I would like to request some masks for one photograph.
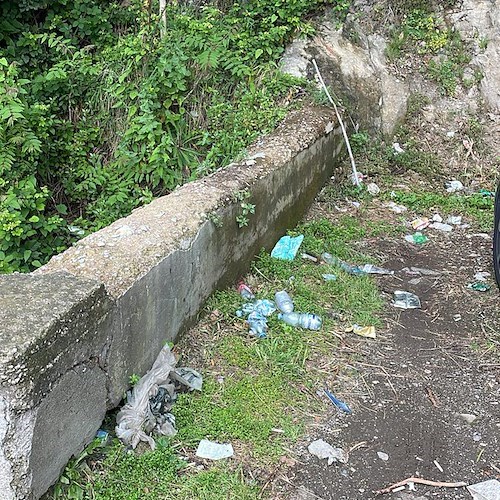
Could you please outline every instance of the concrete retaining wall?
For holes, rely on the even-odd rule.
[[[248,154],[256,159],[233,164],[208,177],[184,186],[82,240],[35,273],[0,276],[0,500],[39,498],[57,479],[68,460],[83,449],[99,428],[106,411],[119,403],[132,373],[142,374],[149,369],[164,343],[174,339],[194,321],[204,302],[215,289],[233,282],[247,270],[249,262],[262,247],[270,249],[286,229],[294,226],[332,173],[343,144],[334,114],[322,107],[293,112],[276,132],[260,141]],[[248,201],[256,207],[247,227],[239,228],[236,219],[242,209],[234,194],[245,191],[251,195]]]

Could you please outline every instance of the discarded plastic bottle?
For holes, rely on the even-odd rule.
[[[367,273],[363,269],[358,266],[349,264],[336,257],[326,252],[321,255],[321,259],[328,264],[337,266],[347,273],[351,275],[364,275]]]
[[[276,305],[281,312],[287,314],[285,313],[290,313],[294,310],[294,305],[292,300],[288,293],[284,290],[275,293],[275,301]]]
[[[315,330],[319,330],[322,324],[322,320],[318,315],[307,313],[303,313],[292,312],[284,314],[279,314],[277,317],[289,325],[297,327],[298,326],[306,329]]]
[[[244,300],[254,300],[255,296],[247,285],[243,283],[240,283],[238,287],[238,291]]]

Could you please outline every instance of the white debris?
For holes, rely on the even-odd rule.
[[[460,225],[462,222],[462,217],[460,216],[450,216],[446,219],[446,223],[452,225]]]
[[[500,483],[497,479],[492,479],[466,487],[471,494],[474,500],[500,500]]]
[[[379,451],[377,454],[378,458],[384,461],[388,461],[389,457],[390,456],[386,453]]]
[[[403,148],[402,148],[398,142],[394,143],[393,143],[392,147],[396,155],[397,154],[401,154],[405,152]]]
[[[348,459],[348,455],[343,449],[339,448],[334,448],[328,443],[321,439],[313,441],[309,444],[308,449],[309,453],[321,459],[328,459],[328,466],[335,462],[347,463]]]
[[[464,420],[469,424],[473,424],[477,419],[477,415],[473,415],[472,413],[457,413],[457,416]]]
[[[445,232],[450,232],[453,230],[453,226],[450,225],[445,223],[434,222],[434,223],[429,226],[430,227],[437,230]]]
[[[443,222],[443,218],[438,214],[434,214],[433,218],[432,216],[432,220],[433,222],[437,222],[439,223]]]
[[[367,185],[367,189],[369,193],[373,196],[375,196],[379,194],[380,193],[380,189],[378,185],[375,183],[370,183]]]
[[[480,281],[484,282],[488,280],[491,276],[492,275],[488,272],[487,272],[479,271],[481,272],[477,272],[474,276],[474,278],[476,281]]]
[[[456,180],[451,180],[453,181],[448,181],[446,184],[446,191],[450,193],[461,191],[465,188],[464,187],[463,185],[460,181]]]
[[[404,205],[399,205],[392,201],[384,205],[387,208],[396,213],[400,214],[406,211],[407,211],[407,207],[403,206]]]
[[[197,457],[213,460],[218,460],[231,457],[234,453],[233,447],[230,443],[226,444],[221,444],[204,439],[199,443],[196,453]]]

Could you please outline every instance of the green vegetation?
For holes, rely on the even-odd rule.
[[[309,417],[304,417],[304,407],[308,414],[321,414],[324,408],[314,393],[328,383],[335,392],[335,374],[344,368],[338,356],[336,331],[342,331],[346,325],[338,321],[341,314],[349,322],[380,325],[378,315],[383,305],[374,279],[367,277],[353,277],[336,268],[298,258],[290,262],[273,259],[263,250],[252,265],[250,280],[254,292],[260,298],[273,298],[276,291],[286,288],[292,296],[297,310],[320,314],[324,321],[320,331],[310,331],[292,327],[278,320],[275,314],[270,318],[267,338],[259,340],[248,336],[245,321],[234,314],[243,302],[236,290],[217,291],[208,302],[201,324],[190,343],[199,343],[205,366],[195,366],[204,372],[204,391],[181,394],[173,409],[179,434],[173,439],[159,438],[157,450],[139,455],[126,453],[122,445],[115,443],[106,449],[94,449],[98,454],[69,465],[51,498],[90,498],[108,500],[151,498],[194,499],[246,499],[261,498],[260,490],[254,481],[244,475],[242,465],[251,463],[250,469],[270,470],[302,434]],[[374,261],[353,249],[357,240],[386,231],[385,225],[362,223],[355,217],[345,216],[337,225],[323,219],[299,225],[291,234],[303,233],[305,237],[300,250],[316,254],[327,251],[359,263]],[[178,457],[176,449],[190,457],[201,438],[232,443],[236,451],[235,459],[197,471]],[[321,275],[334,272],[338,277],[336,281],[325,282]],[[327,373],[323,369],[325,361],[330,365],[333,359],[337,368]],[[80,497],[70,495],[70,491],[79,492]]]
[[[458,85],[462,83],[464,66],[470,61],[470,56],[458,32],[448,28],[444,21],[431,12],[430,6],[411,10],[402,18],[401,25],[393,31],[392,37],[387,49],[388,58],[397,59],[403,55],[414,54],[416,46],[416,52],[425,58],[427,66],[425,71],[427,76],[437,82],[443,94],[448,95],[453,95]],[[465,84],[471,84],[468,80]]]
[[[490,232],[493,225],[493,207],[494,201],[492,197],[482,195],[478,193],[467,196],[448,194],[450,195],[424,191],[407,192],[395,191],[391,199],[406,206],[411,209],[419,212],[436,210],[442,215],[454,215],[461,214],[469,217],[476,221],[480,229]]]
[[[335,0],[252,0],[244,2],[219,2],[223,7],[187,7],[182,1],[167,4],[165,27],[160,23],[156,1],[56,0],[52,2],[29,0],[14,2],[3,0],[0,6],[0,272],[30,271],[86,233],[98,229],[181,184],[225,165],[259,135],[271,131],[293,103],[296,90],[304,83],[280,73],[275,64],[291,36],[313,32],[306,17],[328,2],[340,8]]]

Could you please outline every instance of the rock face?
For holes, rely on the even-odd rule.
[[[471,63],[479,68],[483,76],[480,85],[481,94],[487,107],[494,113],[500,113],[500,3],[496,0],[463,0],[461,11],[450,15],[450,20],[459,31],[463,37],[472,39],[478,37],[485,47],[477,51]]]
[[[348,112],[359,127],[391,138],[396,127],[403,119],[406,113],[409,94],[408,85],[391,75],[387,68],[385,56],[386,43],[383,37],[376,35],[364,36],[359,33],[355,34],[359,43],[354,44],[344,34],[343,29],[336,29],[331,23],[325,22],[319,28],[317,36],[311,41],[295,40],[286,50],[281,63],[282,70],[290,75],[305,77],[310,69],[310,60],[315,57],[323,78],[328,86],[332,88],[337,99],[341,100],[343,105],[348,107]]]

